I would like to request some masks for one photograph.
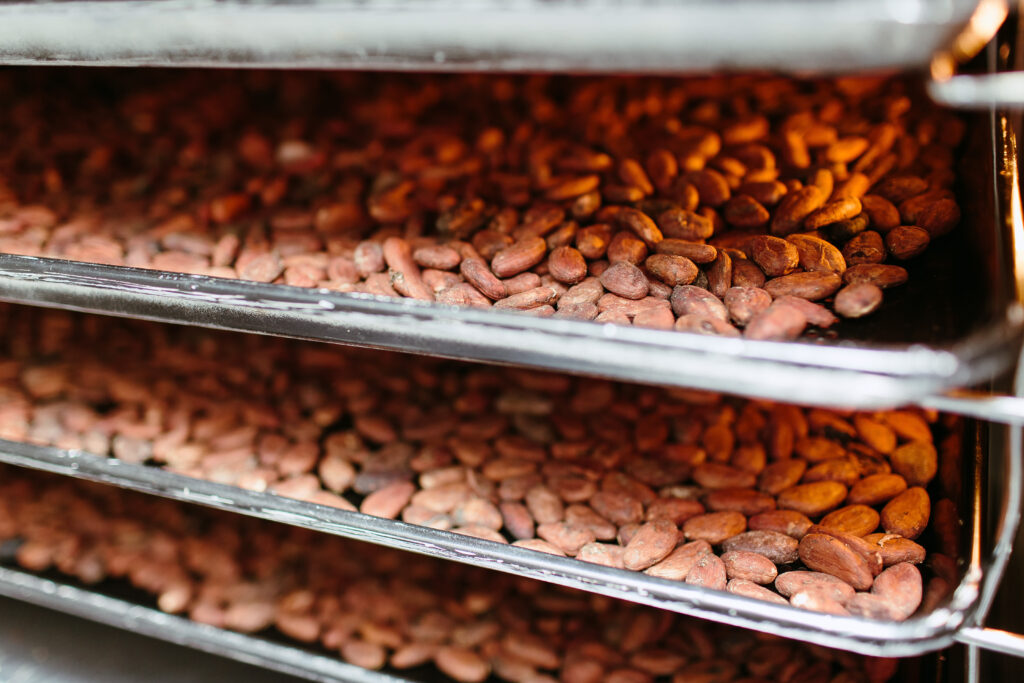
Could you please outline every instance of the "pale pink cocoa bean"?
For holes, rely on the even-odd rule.
[[[666,520],[657,520],[652,522],[648,522],[640,526],[627,545],[623,557],[623,563],[625,568],[636,571],[645,569],[664,559],[674,549],[678,536],[678,529],[674,524]]]
[[[503,517],[498,508],[491,502],[482,498],[472,498],[457,506],[451,513],[452,521],[459,526],[479,526],[492,529],[497,531],[503,527]]]
[[[464,283],[458,274],[428,268],[423,270],[421,274],[425,283],[436,295],[445,290]]]
[[[530,310],[554,302],[557,298],[557,292],[551,287],[542,286],[527,291],[512,295],[494,302],[493,308],[497,309],[520,310]]]
[[[726,568],[722,559],[713,554],[704,554],[697,562],[687,575],[685,580],[687,584],[703,587],[714,590],[725,590],[727,583]]]
[[[787,341],[797,339],[803,332],[808,322],[805,314],[795,307],[787,305],[777,305],[773,304],[763,311],[757,314],[748,322],[743,334],[747,338],[756,340],[777,341]]]
[[[661,578],[680,581],[684,580],[690,571],[703,556],[712,553],[711,545],[705,540],[697,540],[682,545],[676,548],[664,559],[644,570],[646,574]]]
[[[463,306],[482,308],[489,308],[493,305],[479,290],[470,284],[465,282],[460,282],[437,293],[436,298],[436,302],[450,305]]]
[[[535,486],[526,493],[525,500],[526,505],[533,518],[540,524],[560,522],[564,517],[564,506],[560,497],[546,486]]]
[[[919,564],[925,561],[926,555],[924,547],[910,540],[898,535],[883,533],[865,535],[864,540],[877,547],[882,559],[883,566],[887,567],[904,562]]]
[[[507,294],[510,296],[522,293],[541,286],[542,284],[541,278],[535,273],[529,272],[525,272],[503,281],[506,287]]]
[[[718,319],[724,322],[729,320],[729,313],[725,304],[717,297],[706,289],[691,285],[682,285],[675,288],[670,298],[670,302],[673,312],[678,316],[684,316],[690,314],[707,319]]]
[[[441,672],[462,683],[482,683],[490,676],[490,667],[486,660],[470,649],[452,646],[446,646],[438,649],[433,659],[434,663]]]
[[[726,589],[730,593],[782,605],[788,605],[789,603],[786,599],[762,586],[750,581],[742,579],[733,579],[728,582]]]
[[[724,336],[729,337],[740,337],[740,331],[729,323],[717,318],[706,318],[696,314],[686,314],[678,318],[674,326],[674,330],[699,334]]]
[[[884,598],[871,593],[858,593],[846,602],[845,606],[849,613],[855,615],[871,619],[886,620],[896,620],[895,614],[888,601]]]
[[[437,644],[422,642],[414,642],[403,645],[394,651],[389,660],[389,665],[397,669],[404,669],[413,668],[424,665],[433,659],[438,648]]]
[[[669,309],[669,303],[663,299],[649,296],[636,300],[624,298],[609,292],[600,297],[597,304],[600,312],[621,314],[631,318],[643,311],[654,309]]]
[[[923,597],[923,583],[920,571],[911,563],[900,563],[891,566],[883,571],[876,577],[871,589],[871,593],[878,596],[884,600],[892,612],[895,620],[904,620],[912,616],[921,604]]]
[[[775,300],[775,305],[788,305],[797,308],[805,317],[810,324],[823,328],[827,328],[838,321],[835,315],[823,306],[803,298],[787,295],[783,295]]]
[[[770,306],[773,298],[764,289],[749,287],[731,287],[725,293],[724,302],[728,310],[730,317],[734,323],[740,326],[745,326],[750,320]]]
[[[790,597],[799,592],[808,590],[821,591],[826,591],[831,598],[842,604],[852,598],[855,592],[851,586],[837,577],[825,573],[812,571],[797,570],[782,573],[775,579],[775,587],[783,596]]]
[[[552,317],[582,320],[594,320],[600,313],[595,304],[585,303],[564,305],[559,303],[557,310]]]
[[[836,295],[834,305],[836,312],[840,315],[847,318],[858,318],[872,313],[880,307],[883,299],[883,292],[878,286],[869,282],[860,282],[844,286]]]
[[[592,563],[619,569],[624,568],[623,561],[624,548],[618,545],[593,542],[585,545],[581,548],[576,556],[576,559]]]
[[[266,253],[251,259],[239,271],[239,277],[244,280],[267,283],[272,282],[283,273],[284,267],[279,256],[275,253]]]
[[[565,509],[565,521],[570,524],[584,527],[590,530],[595,536],[597,540],[610,540],[615,538],[617,533],[617,527],[585,504],[572,504]]]
[[[769,559],[763,555],[747,551],[727,551],[720,557],[724,564],[726,573],[729,579],[744,579],[759,584],[769,584],[774,581],[778,573],[775,564]]]
[[[390,519],[395,519],[409,502],[416,489],[415,485],[410,482],[397,482],[379,489],[367,496],[360,505],[360,512],[368,515]]]
[[[846,616],[851,613],[839,602],[819,591],[813,590],[803,590],[790,597],[790,603],[794,606],[806,610],[841,616]]]
[[[377,242],[369,241],[365,241],[358,244],[353,253],[353,261],[358,272],[365,278],[372,274],[381,272],[386,268],[382,246]]]
[[[664,330],[672,330],[675,324],[676,320],[670,309],[666,308],[651,308],[637,313],[633,320],[633,326]]]
[[[601,516],[619,526],[642,521],[644,514],[643,506],[639,500],[625,495],[611,493],[604,491],[600,491],[592,496],[589,502],[590,506]]]
[[[549,542],[558,548],[567,555],[575,556],[584,545],[596,541],[596,537],[592,530],[586,527],[565,522],[555,522],[553,523],[544,523],[537,526],[536,533],[540,538]]]
[[[775,564],[782,565],[795,563],[798,558],[798,542],[795,538],[776,531],[760,529],[737,534],[723,541],[722,545],[723,551],[734,552],[738,551],[755,553],[765,557]]]
[[[638,267],[628,262],[618,262],[613,264],[600,275],[600,283],[610,292],[627,299],[636,300],[645,298],[649,291],[649,283],[646,277]]]
[[[529,539],[534,537],[535,529],[535,523],[526,506],[520,503],[508,501],[501,502],[499,507],[503,520],[504,527],[517,539]]]
[[[560,309],[564,306],[570,306],[576,304],[596,304],[605,292],[604,288],[598,277],[588,277],[569,288],[559,299],[558,305]]]

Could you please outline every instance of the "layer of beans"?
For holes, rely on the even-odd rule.
[[[834,325],[838,315],[857,319],[879,309],[885,289],[907,281],[902,262],[916,258],[958,223],[961,214],[952,190],[954,150],[965,132],[962,121],[931,106],[904,81],[873,78],[807,81],[759,77],[660,79],[230,73],[60,74],[41,80],[36,72],[0,73],[0,90],[12,104],[0,113],[0,251],[470,306],[637,326],[758,339],[790,339]]]
[[[5,350],[0,356],[0,437],[87,451],[132,462],[154,464],[190,476],[431,527],[749,597],[821,611],[900,620],[938,604],[956,583],[962,424],[923,410],[838,412],[510,369],[499,369],[321,345],[10,307],[4,308]],[[928,560],[928,585],[916,565]]]
[[[895,674],[898,661],[862,657],[706,623],[603,597],[231,515],[193,508],[106,487],[41,477],[10,469],[0,470],[0,539],[19,565],[33,571],[55,570],[102,589],[127,584],[150,595],[160,609],[215,626],[248,633],[277,634],[339,655],[351,664],[370,669],[412,670],[413,680],[437,670],[449,680],[472,683],[490,679],[521,683],[633,683],[674,682],[883,683]]]

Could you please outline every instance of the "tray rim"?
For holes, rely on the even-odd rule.
[[[989,380],[1010,366],[1024,337],[1024,308],[1012,302],[1001,319],[946,347],[753,341],[535,317],[511,312],[483,311],[414,301],[183,274],[0,253],[0,301],[124,317],[359,346],[462,360],[522,366],[652,384],[715,391],[796,403],[855,408],[878,408],[918,402],[932,395]]]
[[[400,70],[604,71],[623,70],[654,72],[732,68],[784,69],[797,72],[924,68],[935,52],[949,47],[979,4],[978,0],[833,0],[826,4],[799,0],[733,0],[725,4],[698,0],[649,0],[628,5],[617,0],[591,0],[581,3],[529,0],[434,0],[428,3],[405,0],[319,0],[253,2],[212,0],[76,0],[69,2],[0,2],[0,63],[49,65],[357,68]]]
[[[155,467],[132,464],[79,451],[0,440],[0,463],[86,480],[361,541],[544,581],[708,620],[865,655],[889,657],[914,656],[941,649],[955,643],[959,629],[978,623],[984,615],[983,597],[989,565],[984,562],[973,562],[952,594],[948,604],[903,622],[889,622],[811,612],[676,582],[452,533],[240,488],[196,479]],[[993,579],[999,579],[999,567],[993,567]]]

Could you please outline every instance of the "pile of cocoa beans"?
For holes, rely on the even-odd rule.
[[[409,669],[414,680],[432,672],[462,683],[496,679],[516,683],[615,683],[771,681],[782,683],[882,683],[896,674],[899,661],[858,656],[704,622],[600,596],[269,523],[201,509],[107,487],[5,468],[0,470],[0,558],[32,571],[56,571],[103,592],[127,584],[150,595],[158,608],[210,625],[251,634],[278,634],[366,669],[386,669],[400,675]]]
[[[138,464],[151,464],[190,476],[445,530],[760,599],[821,611],[900,620],[937,605],[958,582],[962,424],[957,418],[919,409],[866,412],[814,409],[680,390],[664,389],[290,341],[56,312],[0,307],[0,322],[8,332],[0,347],[0,437],[88,451]],[[929,581],[926,587],[917,566],[927,560]]]
[[[0,96],[13,104],[0,112],[0,253],[32,255],[333,290],[689,332],[780,340],[834,325],[838,318],[867,316],[882,304],[883,290],[907,281],[903,261],[916,258],[960,220],[954,191],[953,154],[964,133],[963,121],[932,106],[908,80],[874,78],[804,81],[758,76],[670,79],[191,72],[67,75],[13,70],[0,74]]]

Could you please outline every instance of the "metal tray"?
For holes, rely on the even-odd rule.
[[[123,598],[17,570],[0,567],[0,595],[169,642],[309,680],[327,683],[439,683],[452,680],[423,666],[417,668],[414,675],[407,678],[384,672],[361,669],[299,645],[287,645],[261,637],[236,633],[197,623],[181,617],[173,616]],[[954,683],[961,680],[954,672],[954,664],[945,656],[937,655],[902,660],[895,679],[907,683]],[[44,631],[49,624],[49,619],[33,625],[32,631]],[[87,634],[76,650],[96,644]],[[40,669],[47,671],[45,652],[40,654]],[[165,656],[181,656],[176,651]],[[61,656],[62,660],[70,663],[68,656]],[[70,624],[61,631],[71,630]],[[118,655],[107,655],[115,659]]]
[[[638,3],[621,0],[309,0],[116,0],[30,1],[0,3],[0,63],[15,64],[312,67],[407,70],[622,71],[671,72],[747,68],[810,72],[847,72],[854,69],[904,69],[924,67],[938,50],[948,47],[976,10],[979,0],[646,0]],[[1005,0],[982,3],[996,6],[1005,14]]]
[[[325,683],[407,683],[408,679],[347,664],[339,659],[291,646],[206,625],[122,599],[0,566],[0,595],[56,610],[125,630],[309,680]]]
[[[954,388],[984,383],[1013,365],[1024,330],[1024,318],[1014,286],[1024,234],[1017,177],[1015,137],[1006,117],[991,112],[973,117],[959,192],[967,219],[959,230],[939,241],[916,263],[909,263],[910,283],[887,294],[886,304],[871,319],[844,321],[837,325],[838,340],[821,339],[787,343],[750,341],[460,308],[413,301],[33,257],[0,255],[0,300],[225,329],[311,339],[463,359],[528,366],[651,383],[698,388],[789,402],[867,408],[914,403]]]
[[[869,655],[909,656],[940,649],[958,641],[1016,653],[1024,652],[1024,639],[980,627],[1001,577],[1016,529],[1024,476],[1020,431],[994,425],[992,429],[1005,453],[985,452],[985,436],[979,431],[977,441],[967,440],[964,469],[965,499],[961,504],[970,555],[961,581],[947,604],[900,624],[814,613],[675,582],[442,531],[203,481],[151,467],[130,464],[85,453],[0,440],[0,462],[116,486],[174,499],[553,583],[744,628]],[[982,487],[987,477],[1002,484],[1001,509],[989,516]],[[983,528],[991,515],[997,526],[990,556],[983,555]],[[994,466],[1002,461],[1006,473],[983,471],[987,464]]]

